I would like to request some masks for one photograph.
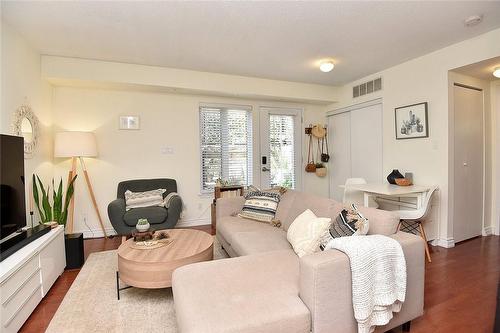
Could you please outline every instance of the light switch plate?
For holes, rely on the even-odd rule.
[[[162,154],[169,155],[174,154],[174,150],[173,147],[165,146],[161,148],[161,152]]]

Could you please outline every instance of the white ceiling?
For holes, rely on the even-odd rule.
[[[495,68],[500,68],[500,56],[493,58],[489,59],[476,63],[454,69],[453,71],[463,74],[478,78],[483,80],[490,81],[499,80],[495,77],[492,74]]]
[[[95,2],[2,2],[2,13],[5,20],[43,54],[67,56],[206,71],[293,81],[335,85],[346,83],[440,48],[500,27],[500,1],[440,2],[189,2],[127,2],[123,1]],[[329,57],[335,59],[336,67],[331,73],[323,73],[318,70],[316,60]],[[476,14],[484,14],[484,21],[476,27],[466,28],[463,23],[464,18]]]

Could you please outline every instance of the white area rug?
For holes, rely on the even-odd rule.
[[[116,250],[92,253],[88,258],[66,295],[53,318],[46,332],[53,333],[82,332],[88,333],[93,332],[161,332],[166,333],[177,332],[174,306],[171,288],[161,289],[148,289],[130,288],[120,292],[120,301],[117,301],[116,286],[117,255]],[[214,259],[220,259],[229,257],[221,247],[215,239],[214,246]]]

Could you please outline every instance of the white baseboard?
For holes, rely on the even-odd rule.
[[[83,235],[84,239],[91,238],[103,238],[104,234],[102,230],[100,229],[86,229],[82,230],[75,230],[72,232],[77,233],[83,233]],[[105,230],[107,235],[109,236],[114,235],[116,235],[116,231],[112,228],[106,228]]]
[[[177,228],[190,227],[202,225],[206,225],[211,224],[211,219],[209,218],[198,218],[196,219],[180,219],[177,224],[176,227]]]
[[[200,218],[196,219],[180,219],[175,227],[177,228],[191,227],[195,226],[211,224],[210,218]],[[84,239],[91,238],[100,238],[104,237],[104,232],[100,229],[84,229],[80,230],[74,230],[74,233],[83,233]],[[112,235],[116,235],[116,231],[111,227],[105,229],[108,236]]]
[[[453,238],[451,237],[449,238],[444,239],[438,238],[439,239],[435,239],[430,243],[434,246],[438,246],[446,248],[451,248],[455,246],[455,242]]]
[[[493,226],[487,226],[483,228],[482,232],[482,236],[487,236],[495,234],[495,231]]]

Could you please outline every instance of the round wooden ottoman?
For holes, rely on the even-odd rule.
[[[159,248],[147,249],[137,249],[130,246],[134,244],[134,239],[129,239],[118,248],[117,294],[119,299],[119,291],[129,287],[150,288],[162,288],[171,287],[172,273],[178,267],[193,263],[204,261],[208,261],[213,259],[213,236],[203,231],[191,229],[170,229],[166,231],[172,240],[172,243]],[[119,279],[129,286],[125,288],[119,288]]]

